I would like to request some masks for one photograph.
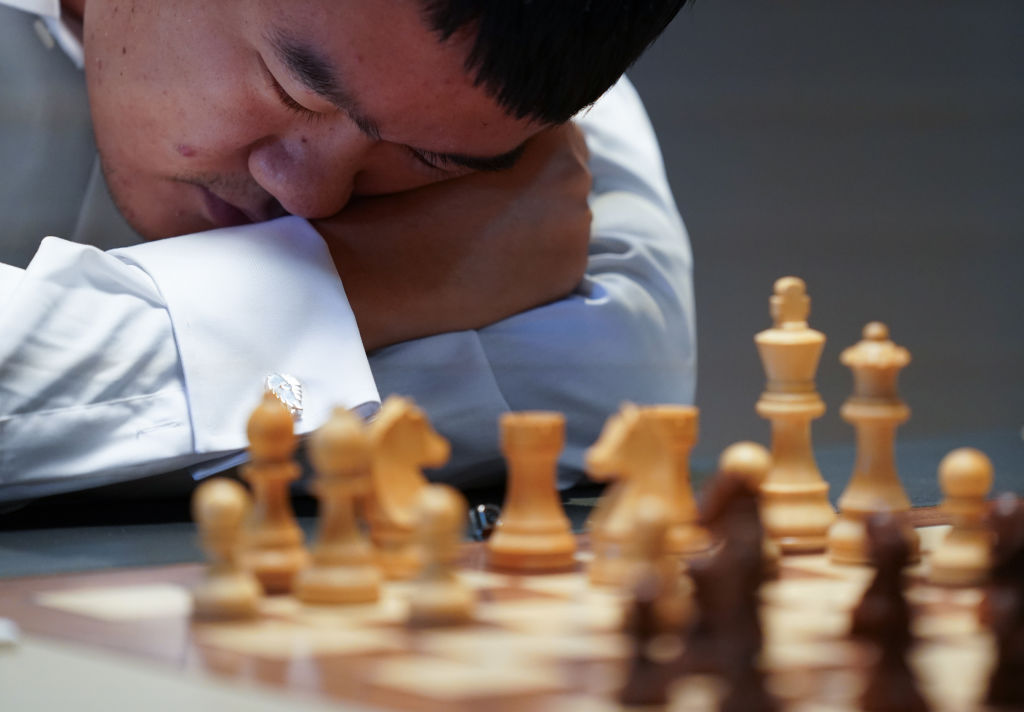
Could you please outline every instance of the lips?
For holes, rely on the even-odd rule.
[[[216,227],[228,227],[252,223],[256,221],[241,209],[219,197],[204,187],[199,186],[203,198],[206,215]]]

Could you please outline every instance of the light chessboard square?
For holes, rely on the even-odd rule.
[[[483,662],[489,667],[507,665],[518,665],[544,660],[552,661],[561,660],[585,661],[590,660],[620,660],[628,657],[630,645],[625,636],[614,634],[546,634],[528,635],[512,631],[496,629],[483,629],[471,627],[448,631],[426,632],[417,636],[417,649],[441,656],[472,662]]]
[[[370,679],[372,684],[429,698],[453,700],[481,698],[494,698],[512,695],[538,694],[565,691],[568,683],[562,674],[552,666],[519,665],[514,667],[483,667],[462,661],[413,656],[384,660],[371,672]]]
[[[188,617],[191,613],[192,605],[190,592],[183,587],[170,584],[151,584],[115,587],[102,587],[44,592],[37,595],[35,600],[38,605],[107,621],[128,621],[161,618]]]
[[[258,622],[205,624],[198,629],[196,635],[203,643],[214,647],[264,658],[286,660],[314,657],[325,655],[348,655],[397,652],[406,648],[402,632],[394,629],[357,628],[325,626],[315,627],[280,621],[260,621]]]

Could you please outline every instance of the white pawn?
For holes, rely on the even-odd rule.
[[[240,468],[241,477],[250,484],[253,494],[253,507],[246,528],[242,562],[257,578],[268,595],[291,591],[295,575],[309,564],[309,555],[303,544],[304,535],[297,522],[290,501],[289,484],[300,476],[302,470],[292,456],[299,442],[294,432],[294,419],[289,409],[268,390],[261,402],[253,411],[247,426],[251,461]]]
[[[255,577],[240,565],[239,556],[243,523],[251,507],[249,493],[236,481],[224,478],[214,478],[200,485],[192,496],[192,515],[198,527],[201,544],[211,563],[204,577],[193,589],[193,616],[199,619],[216,620],[227,620],[251,618],[257,615],[263,589]]]
[[[456,567],[462,536],[467,520],[468,509],[465,498],[449,485],[429,484],[419,495],[416,511],[417,519],[415,538],[420,548],[422,567],[414,587],[410,604],[409,625],[414,626],[449,626],[471,621],[475,606],[475,596],[472,590],[457,577]]]
[[[379,598],[381,574],[375,562],[375,554],[369,540],[360,530],[355,511],[355,499],[369,492],[372,456],[369,438],[361,419],[346,409],[337,408],[329,419],[311,438],[309,449],[311,461],[317,476],[313,487],[320,503],[318,537],[312,551],[312,565],[299,573],[295,581],[295,595],[304,602],[314,604],[345,604],[374,602]]]
[[[986,508],[986,498],[993,484],[993,465],[985,454],[973,448],[961,448],[948,453],[939,464],[939,482],[945,497],[942,508],[952,518],[952,528],[930,557],[929,579],[932,583],[955,586],[967,586],[980,584],[986,579],[991,565],[991,534],[983,524]]]

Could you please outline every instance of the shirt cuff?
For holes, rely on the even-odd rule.
[[[297,378],[303,386],[303,411],[295,429],[304,434],[324,423],[333,407],[363,408],[380,401],[354,317],[325,242],[306,220],[294,216],[268,222],[216,230],[112,250],[110,254],[145,271],[158,287],[168,309],[184,375],[196,453],[213,453],[246,448],[246,423],[261,396],[263,381],[269,373],[287,373]]]

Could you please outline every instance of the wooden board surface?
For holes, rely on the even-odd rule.
[[[135,681],[139,664],[147,669],[138,684],[171,699],[162,689],[174,681],[198,696],[209,687],[210,705],[233,689],[245,695],[262,688],[291,700],[294,710],[338,700],[359,707],[410,710],[617,710],[614,693],[623,678],[630,642],[618,632],[624,601],[619,593],[589,586],[582,572],[541,576],[512,576],[483,570],[479,546],[469,546],[463,574],[479,594],[480,604],[475,624],[455,629],[409,630],[402,624],[413,584],[389,583],[379,604],[338,609],[304,606],[288,595],[266,599],[259,621],[235,624],[193,623],[189,618],[189,587],[200,577],[201,566],[189,565],[13,580],[0,584],[0,615],[15,620],[27,636],[0,656],[0,670],[23,670],[15,684],[23,692],[37,687],[38,709],[53,708],[42,699],[50,678],[61,679],[75,659],[106,665],[114,682],[120,667]],[[791,709],[853,709],[866,664],[865,650],[844,640],[849,611],[871,575],[865,567],[832,567],[823,556],[787,557],[779,580],[763,588],[766,659],[771,687]],[[918,614],[914,625],[920,640],[913,657],[926,693],[941,711],[973,710],[993,660],[992,639],[977,621],[979,589],[944,589],[921,583],[920,569],[911,571],[910,598]],[[720,689],[712,678],[688,678],[674,692],[672,710],[710,710]],[[926,550],[945,527],[921,528]]]

